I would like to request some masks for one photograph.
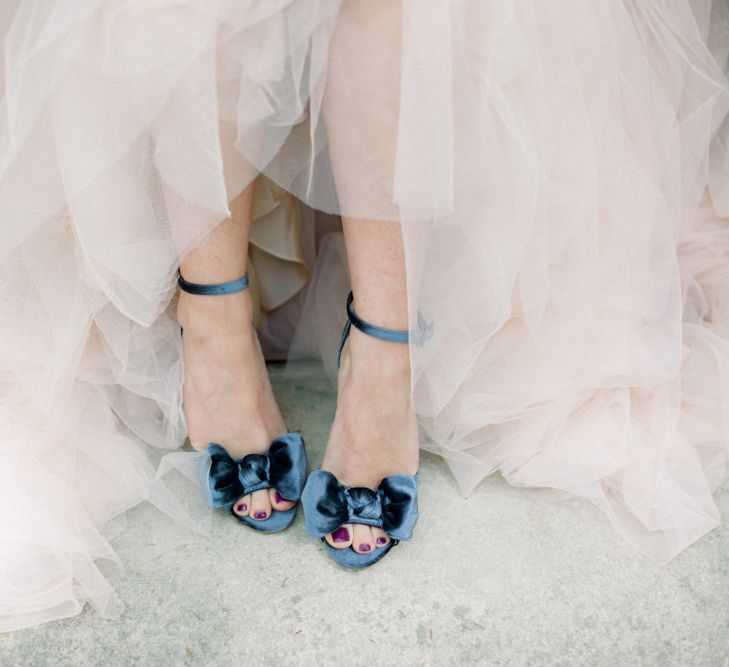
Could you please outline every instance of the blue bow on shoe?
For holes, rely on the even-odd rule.
[[[399,474],[384,478],[376,491],[365,488],[351,488],[341,484],[331,472],[316,469],[310,475],[302,496],[302,500],[308,534],[314,537],[322,537],[332,532],[343,524],[356,523],[382,528],[387,535],[396,540],[409,540],[419,515],[417,493],[418,476]]]
[[[306,477],[307,460],[303,440],[299,434],[291,432],[276,438],[267,452],[259,454],[249,454],[241,458],[234,458],[220,445],[210,442],[203,455],[203,467],[202,471],[207,483],[203,485],[207,502],[212,508],[229,507],[239,498],[260,489],[275,488],[287,500],[296,501],[300,500]]]

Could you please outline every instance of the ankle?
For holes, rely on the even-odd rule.
[[[400,378],[410,380],[410,364],[409,345],[380,340],[363,333],[353,327],[348,340],[343,351],[342,360],[342,368],[347,370],[348,374],[362,378],[386,378],[395,379]]]
[[[226,295],[206,296],[194,295],[184,292],[180,293],[177,309],[178,320],[184,331],[184,335],[193,338],[208,338],[218,334],[226,334],[253,335],[253,303],[248,290],[242,292]]]

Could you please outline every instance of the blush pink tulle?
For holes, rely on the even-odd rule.
[[[630,545],[664,562],[720,524],[712,493],[727,477],[729,436],[729,7],[725,0],[567,0],[555,4],[528,0],[213,0],[4,0],[0,10],[0,632],[77,614],[87,602],[106,617],[122,610],[110,578],[121,563],[115,539],[134,527],[137,514],[154,507],[161,532],[177,526],[184,535],[205,530],[209,515],[195,487],[189,454],[173,451],[184,443],[179,332],[172,303],[178,259],[229,213],[228,203],[261,171],[275,196],[260,218],[271,217],[279,199],[293,196],[326,213],[400,221],[405,239],[411,313],[432,323],[432,337],[412,352],[414,401],[422,423],[423,447],[444,456],[465,494],[496,470],[514,485],[551,488],[596,503]],[[263,226],[256,236],[261,294],[274,303],[265,278],[299,252],[309,266],[295,269],[297,299],[267,314],[261,326],[270,349],[289,350],[291,358],[320,355],[331,372],[348,283],[342,241],[331,218],[314,222],[305,208],[299,226]],[[264,230],[294,229],[283,253]]]

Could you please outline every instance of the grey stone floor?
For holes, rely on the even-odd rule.
[[[414,542],[398,547],[376,567],[355,573],[339,569],[304,532],[302,516],[282,535],[261,535],[237,526],[223,515],[216,515],[211,540],[182,546],[143,563],[132,560],[118,590],[128,609],[119,621],[101,620],[91,609],[74,618],[0,637],[0,665],[383,665],[729,665],[729,488],[716,495],[727,523],[662,568],[625,549],[594,509],[576,500],[555,502],[545,492],[512,488],[496,477],[486,480],[468,500],[461,497],[443,462],[426,454],[422,464],[422,516]],[[314,465],[318,463],[334,407],[334,395],[324,378],[282,382],[280,368],[272,368],[277,390],[290,426],[305,432]]]

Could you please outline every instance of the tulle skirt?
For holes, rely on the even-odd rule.
[[[261,336],[271,356],[320,356],[331,374],[349,280],[337,221],[299,206],[293,197],[324,213],[390,221],[403,228],[411,320],[428,326],[427,342],[411,348],[414,400],[422,428],[422,447],[444,456],[465,494],[496,470],[515,485],[551,488],[596,503],[630,544],[652,557],[667,561],[720,522],[711,493],[726,477],[729,454],[729,120],[729,5],[707,0],[573,0],[556,4],[524,0],[292,0],[244,1],[124,0],[71,3],[9,0],[0,7],[2,105],[0,109],[0,521],[0,631],[73,615],[87,603],[112,617],[122,608],[107,575],[120,560],[111,543],[134,509],[149,505],[187,532],[203,531],[208,514],[196,494],[186,455],[173,452],[184,442],[179,331],[173,313],[178,260],[229,213],[228,203],[258,177],[250,258]]]

